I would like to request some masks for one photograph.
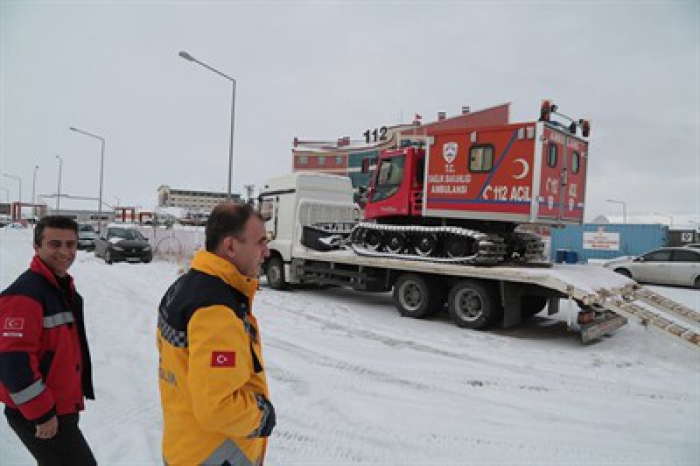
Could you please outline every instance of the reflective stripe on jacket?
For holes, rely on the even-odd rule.
[[[0,401],[13,409],[18,409],[26,419],[39,423],[45,422],[56,414],[76,413],[84,408],[84,395],[94,399],[89,353],[83,320],[83,300],[70,283],[71,299],[67,300],[62,294],[55,277],[39,257],[35,255],[28,269],[16,281],[0,294]]]
[[[199,250],[192,263],[192,268],[170,287],[160,303],[157,342],[160,355],[159,382],[164,421],[163,456],[165,463],[171,466],[204,464],[258,465],[262,463],[267,439],[259,436],[271,413],[257,322],[249,309],[258,283],[241,275],[233,265],[212,253]]]

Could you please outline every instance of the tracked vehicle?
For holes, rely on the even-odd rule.
[[[543,101],[539,121],[444,130],[421,136],[414,131],[407,135],[399,135],[397,143],[401,148],[382,151],[373,168],[368,158],[363,165],[363,172],[373,172],[370,185],[365,193],[364,222],[354,227],[350,238],[352,247],[359,255],[384,257],[405,257],[413,260],[488,265],[503,263],[529,263],[542,261],[543,245],[537,236],[521,229],[528,225],[556,225],[581,224],[583,220],[590,125],[585,119],[574,120],[560,113],[550,101]],[[567,125],[555,120],[553,116],[566,120]]]

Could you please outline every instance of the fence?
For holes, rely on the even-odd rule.
[[[165,260],[182,264],[187,265],[194,255],[196,251],[204,246],[205,237],[204,232],[204,227],[183,227],[175,229],[168,229],[160,227],[139,226],[135,228],[140,231],[143,236],[147,238],[153,249],[154,257]]]

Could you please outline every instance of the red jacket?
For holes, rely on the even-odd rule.
[[[18,409],[26,419],[41,424],[55,415],[75,413],[84,409],[84,397],[94,399],[89,351],[84,326],[82,297],[76,292],[70,275],[62,288],[55,276],[36,255],[27,270],[0,295],[0,402],[5,403],[9,408]]]

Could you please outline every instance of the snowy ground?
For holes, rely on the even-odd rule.
[[[254,307],[260,321],[272,395],[278,414],[278,425],[270,442],[266,465],[414,464],[627,465],[700,465],[700,353],[633,323],[595,344],[583,347],[566,328],[565,319],[539,317],[515,329],[480,332],[458,329],[444,315],[424,321],[399,318],[388,294],[365,295],[342,289],[278,292],[263,286]],[[164,262],[107,265],[82,251],[71,271],[85,300],[88,332],[92,347],[98,400],[89,404],[80,422],[100,464],[160,465],[161,418],[157,388],[157,356],[155,346],[156,305],[167,286],[176,278],[178,266]],[[4,288],[26,268],[31,257],[30,232],[0,230],[0,288]],[[31,459],[8,428],[3,416],[0,422],[0,465],[31,464]],[[700,290],[657,287],[653,288],[695,309],[700,308]]]

